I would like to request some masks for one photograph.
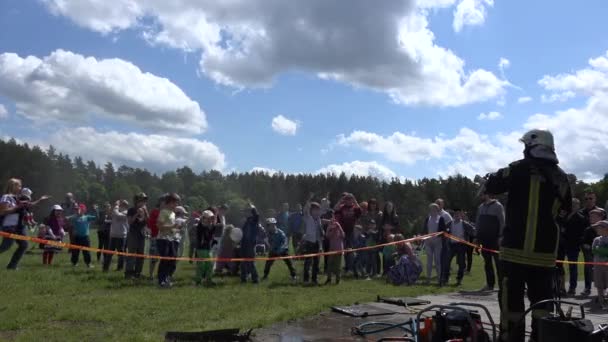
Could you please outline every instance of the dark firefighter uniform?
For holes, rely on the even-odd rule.
[[[553,298],[552,284],[560,232],[556,219],[561,210],[571,211],[572,197],[567,175],[557,165],[557,159],[551,160],[536,158],[524,153],[526,157],[489,176],[485,185],[487,193],[495,195],[508,193],[506,213],[506,223],[500,246],[500,261],[503,278],[499,293],[499,302],[501,306],[501,340],[506,341],[525,341],[525,324],[518,324],[525,310],[524,295],[527,287],[527,294],[531,303]],[[537,340],[536,318],[547,316],[551,306],[532,312],[533,340]]]

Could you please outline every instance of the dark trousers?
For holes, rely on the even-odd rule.
[[[486,276],[487,286],[492,289],[496,284],[496,275],[498,275],[499,284],[501,283],[502,273],[500,267],[499,259],[499,255],[491,252],[483,251],[482,254],[484,261],[484,267]],[[496,273],[494,268],[494,267],[496,267]]]
[[[379,260],[379,255],[377,250],[369,250],[365,251],[362,252],[367,255],[366,260],[366,267],[365,269],[369,277],[379,274],[379,270],[378,266]]]
[[[446,238],[442,236],[442,245],[440,259],[440,266],[441,274],[439,275],[439,279],[440,285],[444,285],[448,283],[450,274],[450,269],[451,253],[452,245]]]
[[[125,252],[126,242],[126,238],[110,238],[109,249],[111,251]],[[110,267],[112,261],[113,255],[111,254],[105,254],[104,259],[103,270],[108,271]],[[118,255],[118,261],[117,270],[119,271],[123,269],[124,263],[124,256]]]
[[[28,246],[27,241],[21,240],[16,240],[8,238],[3,238],[2,242],[0,245],[0,254],[10,249],[14,241],[17,243],[17,248],[13,254],[6,269],[16,269],[20,260],[27,250]],[[22,235],[26,235],[25,229],[21,229],[16,231],[15,227],[6,227],[2,230],[12,233]]]
[[[98,240],[98,249],[105,249],[103,250],[109,249],[109,244],[110,240],[109,235],[109,231],[107,230],[99,230],[98,228],[97,232]],[[101,258],[102,254],[101,252],[97,252],[97,261],[99,262]]]
[[[360,251],[355,253],[355,255],[353,263],[353,272],[355,277],[357,278],[360,276],[366,276],[367,255],[367,251]]]
[[[251,275],[251,279],[253,283],[258,283],[259,280],[256,266],[254,261],[244,261],[240,263],[240,272],[241,282],[246,282],[250,274]],[[242,244],[240,254],[242,258],[255,258],[255,246],[252,244],[248,244],[243,246]]]
[[[466,246],[458,243],[452,243],[449,249],[449,260],[445,269],[447,273],[445,277],[446,283],[450,276],[450,271],[453,259],[456,258],[456,262],[458,266],[457,277],[457,281],[459,282],[463,279],[466,266],[465,262],[466,254]]]
[[[587,263],[584,267],[584,275],[585,289],[590,290],[592,286],[593,278],[593,265],[587,265]],[[583,249],[583,257],[585,262],[593,262],[593,255],[591,251],[592,250],[589,250]]]
[[[395,265],[395,261],[393,256],[392,255],[390,256],[383,256],[383,274],[386,275],[391,270],[389,269]]]
[[[296,272],[290,259],[283,259],[284,262],[288,268],[290,273],[291,277],[295,277],[296,276]],[[264,272],[264,277],[266,278],[269,274],[272,267],[274,263],[274,260],[268,260],[265,265]],[[288,256],[288,252],[286,251],[284,252],[279,254],[270,252],[268,256],[272,258],[275,257],[283,257]]]
[[[574,264],[569,264],[569,289],[574,291],[576,289],[578,281],[578,265]],[[566,256],[568,261],[578,262],[580,250],[578,246],[566,247]]]
[[[81,246],[90,247],[90,240],[89,236],[78,236],[74,235],[73,238],[73,244]],[[72,265],[76,265],[78,263],[81,250],[77,249],[71,249],[71,261]],[[89,251],[82,250],[83,258],[84,256],[84,261],[86,265],[90,265],[91,261],[91,256]]]
[[[354,271],[354,260],[356,256],[355,253],[351,252],[345,252],[344,254],[345,266],[345,272]],[[345,234],[344,249],[347,250],[353,248],[353,232],[350,232]]]
[[[470,246],[465,246],[466,252],[466,271],[470,273],[472,268],[473,262],[473,256],[474,248]]]
[[[303,281],[307,283],[310,279],[310,269],[312,264],[312,282],[318,282],[319,264],[319,257],[314,257],[306,258],[304,264],[304,270]],[[304,254],[311,254],[318,253],[320,249],[319,243],[313,243],[306,241],[304,243]]]
[[[127,239],[127,250],[129,253],[133,253],[141,255],[145,255],[145,236],[141,235],[136,235],[130,234]],[[143,268],[144,258],[140,257],[126,257],[125,276],[129,277],[133,275],[137,277],[141,275]]]
[[[174,273],[176,269],[176,260],[168,260],[160,259],[158,267],[158,283],[160,284],[165,283],[170,281],[170,278]],[[179,244],[177,241],[173,241],[162,239],[156,239],[157,246],[157,250],[160,257],[176,257],[177,251]]]
[[[502,261],[501,266],[504,277],[500,286],[499,295],[501,310],[501,340],[509,342],[523,342],[525,339],[525,324],[518,324],[522,317],[525,310],[524,296],[527,290],[528,298],[532,304],[536,303],[540,301],[552,298],[553,280],[554,268],[539,267],[513,263]],[[551,309],[551,305],[548,306],[539,308],[532,311],[532,333],[531,338],[538,342],[538,318],[547,317]]]

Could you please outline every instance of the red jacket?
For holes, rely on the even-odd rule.
[[[151,236],[152,238],[156,238],[159,232],[159,230],[157,224],[158,218],[160,213],[160,209],[156,208],[151,211],[149,215],[148,226],[151,232]]]

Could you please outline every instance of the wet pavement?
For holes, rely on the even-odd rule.
[[[385,303],[366,303],[364,307],[360,307],[361,311],[392,313],[388,315],[360,318],[351,317],[343,314],[328,311],[315,316],[293,321],[277,323],[271,326],[255,331],[253,341],[299,342],[304,341],[376,341],[384,337],[392,337],[403,336],[403,331],[395,330],[363,337],[352,335],[353,327],[369,322],[403,323],[416,316],[417,312],[432,305],[446,305],[457,302],[463,302],[481,304],[488,308],[495,323],[498,324],[500,317],[500,312],[497,299],[497,291],[492,292],[460,292],[441,295],[421,296],[416,298],[431,301],[430,305],[413,306],[409,308]],[[586,318],[592,321],[595,327],[601,323],[608,323],[608,311],[600,310],[593,302],[594,297],[576,297],[563,299],[583,305],[586,313]],[[578,308],[574,307],[573,316],[580,316]],[[482,314],[484,323],[490,321]],[[563,306],[565,312],[569,306]],[[429,317],[434,313],[429,312]],[[529,318],[527,322],[529,327]]]

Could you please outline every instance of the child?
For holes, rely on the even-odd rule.
[[[394,255],[396,252],[396,246],[394,245],[388,245],[384,247],[383,248],[382,252],[383,256],[383,275],[386,275],[390,269],[395,264]],[[389,234],[386,239],[387,243],[391,243],[395,241],[395,236],[394,234]]]
[[[322,242],[324,238],[324,233],[320,216],[321,216],[321,209],[319,204],[311,201],[315,195],[311,194],[305,206],[303,219],[304,229],[304,234],[302,238],[303,249],[303,253],[309,255],[319,253],[322,249]],[[319,260],[320,261],[319,255],[305,258],[304,265],[303,280],[306,285],[311,280],[312,285],[318,285]],[[311,266],[312,266],[312,274],[309,278]]]
[[[333,252],[336,251],[342,251],[344,248],[344,242],[345,234],[342,228],[338,222],[333,218],[332,218],[327,230],[327,239],[329,242],[329,251]],[[341,275],[340,271],[341,267],[342,253],[338,254],[329,255],[328,260],[328,267],[326,285],[331,283],[332,275],[335,275],[336,279],[336,284],[340,284]]]
[[[128,232],[129,228],[128,218],[127,216],[129,205],[128,201],[124,200],[120,200],[116,202],[112,212],[112,220],[110,228],[110,237],[109,250],[112,251],[125,252]],[[108,272],[113,258],[113,254],[104,254],[103,271]],[[124,255],[118,255],[118,263],[116,271],[122,271],[124,264]]]
[[[357,280],[360,277],[366,277],[366,267],[367,263],[366,259],[367,255],[366,251],[357,251],[354,262],[354,276]],[[354,226],[354,239],[353,248],[358,249],[366,247],[367,243],[367,237],[363,232],[363,228],[359,225]]]
[[[368,276],[367,280],[371,280],[371,278],[377,276],[379,272],[378,267],[379,259],[379,251],[376,249],[370,249],[365,251],[366,257],[366,266],[365,266]],[[378,244],[379,238],[379,232],[378,232],[375,220],[371,219],[368,223],[367,227],[365,227],[366,231],[366,247],[374,247]]]
[[[397,246],[398,262],[396,265],[391,268],[388,274],[387,281],[395,285],[414,285],[422,272],[422,264],[421,262],[414,253],[412,247],[409,243],[402,243]],[[401,237],[396,237],[397,242],[397,239]]]
[[[48,218],[46,224],[45,229],[41,232],[44,233],[43,238],[47,240],[54,241],[62,241],[66,233],[64,227],[65,229],[65,221],[63,215],[63,208],[59,205],[54,205]],[[44,245],[43,260],[43,265],[51,265],[55,253],[60,252],[62,248],[47,244],[46,244]]]
[[[216,220],[215,215],[211,210],[205,210],[202,214],[202,219],[196,227],[196,236],[195,245],[197,258],[210,258],[211,256],[210,252],[215,242],[214,237],[216,229],[220,229],[222,227],[215,224]],[[213,262],[209,261],[198,261],[195,279],[196,285],[201,285],[204,278],[205,284],[210,286],[214,285],[212,280],[213,270]]]
[[[596,231],[592,226],[602,220],[603,220],[605,213],[602,209],[594,209],[589,212],[589,218],[590,226],[586,228],[583,234],[582,243],[582,250],[585,263],[593,261],[592,244],[597,235]],[[589,296],[591,292],[592,279],[593,275],[593,270],[594,266],[585,264],[584,268],[585,280],[585,290],[581,294],[584,296]]]
[[[285,234],[281,229],[277,228],[277,221],[273,218],[266,219],[267,229],[267,241],[269,248],[269,258],[288,256],[288,240]],[[289,270],[292,281],[296,281],[296,272],[290,259],[283,259]],[[267,279],[272,266],[273,266],[274,260],[268,260],[265,265],[264,272],[263,281]]]
[[[90,247],[90,237],[89,239],[90,222],[97,220],[96,216],[86,214],[87,208],[85,204],[80,204],[78,207],[77,215],[69,218],[72,224],[73,230],[73,238],[72,243],[81,246]],[[77,266],[80,253],[80,249],[72,249],[71,252],[72,253],[71,260],[73,267]],[[82,251],[86,267],[92,268],[90,252],[86,250]]]
[[[181,237],[176,254],[178,257],[182,257],[183,255],[185,240],[185,238],[188,234],[188,216],[187,218],[188,213],[186,209],[182,206],[175,207],[176,223],[181,227],[180,234]],[[216,215],[212,212],[214,216]],[[200,225],[200,220],[199,223]]]
[[[451,264],[453,259],[455,258],[458,266],[457,281],[456,286],[460,286],[463,278],[466,267],[465,259],[466,255],[466,245],[465,245],[458,241],[450,239],[448,242],[449,246],[447,249],[448,253],[446,263],[446,267],[442,268],[442,282],[444,285],[448,283],[450,276]],[[463,210],[459,209],[454,209],[454,216],[453,221],[448,224],[448,232],[452,235],[464,241],[468,241],[470,236],[474,235],[474,228],[470,223],[465,221],[465,214]]]
[[[181,237],[180,233],[181,227],[176,222],[175,210],[181,200],[177,194],[171,193],[164,197],[164,205],[159,214],[157,225],[159,231],[156,242],[159,256],[172,258],[176,257],[178,247]],[[161,259],[159,263],[157,277],[158,275],[158,285],[162,288],[171,288],[173,284],[171,279],[176,269],[176,260],[165,259]]]
[[[594,240],[592,246],[592,252],[594,256],[594,262],[608,262],[608,221],[600,221],[592,226],[596,231],[598,235]],[[608,288],[608,266],[604,265],[594,265],[594,282],[598,292],[598,303],[602,309],[607,310],[608,306],[604,297],[605,290]]]
[[[232,240],[231,235],[234,229],[238,229],[231,225],[227,225],[223,227],[222,235],[220,241],[220,246],[218,250],[218,258],[224,260],[217,261],[215,267],[215,273],[219,275],[223,274],[224,270],[228,270],[228,274],[234,276],[238,274],[238,268],[236,262],[227,261],[223,261],[226,259],[233,259],[236,255],[236,249],[238,242]]]

